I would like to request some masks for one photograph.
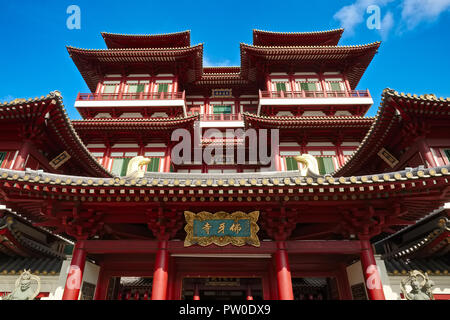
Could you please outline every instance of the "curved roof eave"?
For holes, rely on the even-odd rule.
[[[170,47],[183,46],[190,46],[190,30],[187,30],[178,32],[162,34],[122,34],[116,33],[100,32],[106,44],[109,49],[118,48],[124,48],[129,47],[127,43],[131,42],[135,44],[141,44],[138,46],[143,48],[148,47],[152,47],[156,46],[161,43],[169,44]]]
[[[60,133],[58,136],[60,141],[65,147],[72,158],[77,159],[77,161],[84,170],[88,173],[102,177],[111,177],[112,175],[104,168],[99,164],[86,147],[74,129],[63,105],[62,96],[59,91],[52,91],[47,96],[31,99],[17,99],[8,103],[0,104],[0,115],[3,117],[7,116],[7,112],[12,116],[16,117],[13,113],[21,107],[23,113],[27,113],[27,110],[24,106],[32,107],[38,103],[47,101],[57,106],[48,112],[53,112],[53,117],[57,116],[59,121],[50,121],[48,125],[52,125],[54,130]],[[28,109],[28,113],[32,111]]]
[[[322,31],[302,32],[277,32],[261,30],[253,29],[253,44],[256,45],[269,45],[267,46],[283,43],[283,44],[290,43],[301,45],[305,45],[314,43],[318,44],[337,45],[345,29],[341,28],[340,29],[326,30]]]
[[[402,93],[401,93],[389,88],[383,89],[381,107],[380,107],[374,122],[359,146],[342,167],[335,171],[332,175],[335,176],[340,176],[354,173],[357,168],[361,168],[370,160],[372,156],[378,152],[384,141],[389,138],[390,130],[395,124],[404,120],[398,109],[390,104],[391,99],[406,99],[412,101],[434,103],[446,103],[448,109],[450,106],[450,98],[437,97],[433,95],[424,95],[420,96]],[[440,114],[434,110],[430,110],[430,113],[437,117]],[[402,110],[404,115],[406,110]]]

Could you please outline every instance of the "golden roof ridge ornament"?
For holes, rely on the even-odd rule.
[[[303,154],[300,156],[294,156],[294,160],[297,161],[298,166],[300,174],[300,176],[307,177],[320,177],[319,169],[317,159],[313,156],[309,154]]]
[[[132,158],[128,164],[126,175],[127,178],[140,178],[144,177],[145,173],[144,165],[148,165],[151,161],[151,159],[150,158],[146,158],[142,156],[137,156],[133,158]]]

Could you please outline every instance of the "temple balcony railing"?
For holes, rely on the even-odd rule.
[[[318,91],[263,91],[259,90],[259,100],[258,115],[260,112],[261,107],[266,105],[271,106],[314,106],[320,105],[329,106],[337,106],[342,105],[346,106],[350,105],[363,106],[370,106],[373,104],[373,100],[370,94],[369,90],[353,90],[331,91],[324,90]]]
[[[369,90],[355,90],[347,91],[349,90],[337,91],[326,91],[320,90],[322,91],[260,91],[260,98],[270,98],[274,99],[287,98],[287,99],[292,98],[343,98],[347,97],[356,98],[370,98],[371,96]]]
[[[185,91],[180,92],[158,92],[146,93],[142,92],[138,93],[79,93],[77,97],[76,101],[104,101],[127,100],[176,100],[185,99]]]
[[[165,107],[182,107],[184,115],[186,115],[186,106],[185,91],[180,92],[156,92],[148,93],[144,92],[136,93],[79,93],[76,100],[75,105],[76,108],[91,107]]]
[[[244,127],[244,123],[242,115],[239,113],[235,114],[204,114],[200,115],[200,126],[203,127]]]
[[[200,119],[203,121],[240,121],[242,120],[242,116],[239,112],[238,114],[205,114],[201,115]]]

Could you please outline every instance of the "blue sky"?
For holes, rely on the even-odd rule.
[[[20,1],[0,1],[0,25],[2,45],[0,52],[0,68],[3,79],[0,89],[0,101],[41,96],[55,90],[62,91],[66,108],[71,118],[80,119],[79,115],[73,106],[77,92],[90,92],[66,51],[65,45],[87,48],[106,48],[99,32],[130,33],[168,33],[191,29],[191,44],[204,43],[204,63],[211,65],[240,65],[239,42],[252,43],[252,29],[288,32],[327,30],[344,26],[346,30],[340,45],[354,45],[382,41],[380,49],[359,85],[359,89],[369,88],[376,102],[367,115],[373,116],[379,108],[381,91],[388,86],[399,91],[421,94],[434,93],[439,96],[450,97],[449,71],[450,67],[450,0],[389,0],[305,1],[191,1],[93,1],[77,0],[65,1],[24,0]],[[77,5],[81,10],[81,30],[69,30],[65,24],[70,15],[65,12],[70,5]],[[377,22],[371,18],[379,10],[379,29],[368,29],[366,21]],[[367,7],[377,5],[368,12]]]

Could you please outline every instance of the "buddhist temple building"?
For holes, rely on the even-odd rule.
[[[9,257],[39,250],[39,258],[53,259],[35,269],[58,273],[60,290],[50,295],[57,299],[74,300],[90,297],[97,300],[292,300],[401,299],[393,282],[412,268],[448,277],[448,203],[450,199],[450,99],[429,94],[418,96],[385,89],[376,117],[365,116],[374,102],[369,90],[357,86],[381,46],[379,42],[352,46],[338,45],[344,29],[315,32],[285,33],[253,30],[253,44],[240,43],[240,66],[210,67],[203,65],[203,44],[192,45],[190,31],[155,35],[130,35],[102,33],[107,49],[66,48],[90,91],[77,96],[75,107],[83,119],[69,120],[59,91],[35,99],[18,99],[0,104],[0,204],[30,221],[29,235],[43,228],[50,233],[45,240],[9,239],[20,246]],[[70,253],[54,245],[55,236],[75,245]],[[450,286],[436,295],[440,300],[450,297]],[[5,211],[0,216],[7,221],[12,214]],[[428,230],[416,222],[430,221]],[[412,260],[402,260],[406,253]]]

